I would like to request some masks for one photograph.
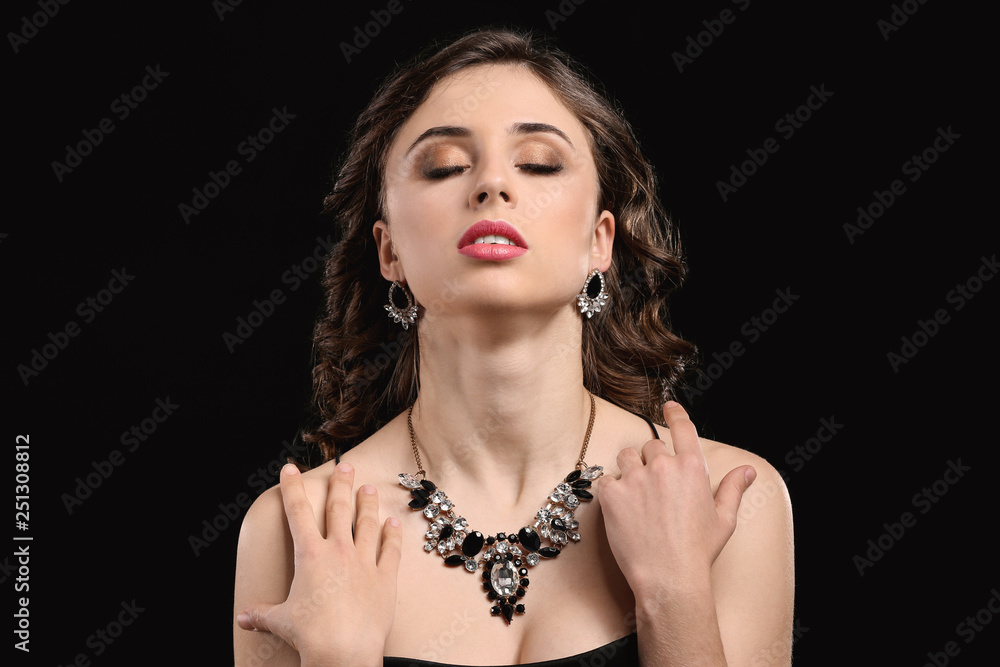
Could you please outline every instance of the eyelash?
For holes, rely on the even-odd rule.
[[[452,166],[429,169],[424,172],[425,177],[432,180],[440,180],[455,174],[463,173],[468,167],[462,166]],[[550,174],[559,172],[563,169],[563,165],[559,163],[552,165],[546,164],[527,163],[515,166],[530,173],[537,174]]]

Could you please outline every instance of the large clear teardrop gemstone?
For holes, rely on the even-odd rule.
[[[517,572],[511,561],[504,561],[496,562],[492,568],[490,580],[492,586],[498,595],[507,597],[515,594],[518,586]]]

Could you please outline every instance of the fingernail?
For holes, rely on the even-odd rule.
[[[344,473],[350,473],[353,471],[353,467],[349,463],[345,462],[341,462],[337,465],[337,469]]]
[[[748,486],[753,483],[757,475],[755,469],[751,467],[745,473],[745,479]]]
[[[243,625],[249,625],[252,627],[249,613],[245,612],[241,612],[237,618],[238,624]]]
[[[288,463],[283,466],[283,471],[285,474],[292,475],[299,474],[300,472],[296,465]]]
[[[376,490],[373,486],[369,484],[365,484],[360,489],[362,493],[367,495],[371,495],[375,494]]]
[[[392,527],[398,527],[401,525],[399,519],[393,516],[392,516],[387,519],[388,524]]]
[[[665,403],[664,407],[674,407],[679,405],[676,401],[670,400]]]

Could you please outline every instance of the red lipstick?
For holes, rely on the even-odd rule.
[[[505,221],[501,220],[481,220],[470,227],[463,235],[458,243],[458,251],[462,254],[475,259],[490,261],[502,261],[514,258],[524,254],[528,248],[527,243],[514,227]],[[509,240],[514,244],[486,242],[475,243],[476,239],[491,236],[499,236]]]

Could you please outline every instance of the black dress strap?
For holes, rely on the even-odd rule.
[[[653,439],[659,439],[659,435],[652,421],[646,417],[642,415],[636,415],[641,417],[649,426],[651,430],[653,435]]]

